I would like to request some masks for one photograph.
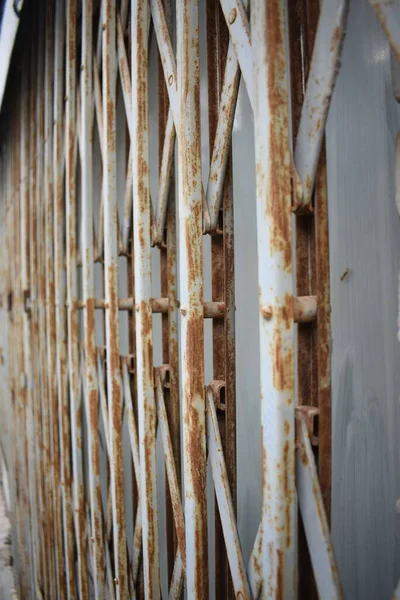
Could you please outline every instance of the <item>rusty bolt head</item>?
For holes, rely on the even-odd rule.
[[[271,305],[269,305],[261,307],[261,312],[264,318],[268,320],[269,320],[272,318],[273,314],[273,309]]]
[[[187,312],[186,308],[182,307],[180,310],[180,312],[182,316],[186,316]]]
[[[236,7],[235,9],[234,7],[230,12],[228,16],[228,20],[229,24],[233,24],[236,19],[237,13]]]
[[[106,23],[103,23],[102,26],[102,31],[105,31],[106,27]]]
[[[115,585],[119,586],[117,585],[119,585],[119,581],[118,578],[114,578],[114,581]]]
[[[168,78],[168,84],[171,85],[172,85],[173,81],[174,81],[174,77],[172,73]]]

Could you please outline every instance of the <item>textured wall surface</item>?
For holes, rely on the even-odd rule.
[[[390,54],[386,39],[367,0],[352,0],[341,66],[328,121],[327,140],[331,268],[333,359],[333,472],[332,519],[333,535],[346,597],[354,599],[371,599],[390,598],[400,574],[400,515],[396,510],[396,501],[400,494],[400,455],[399,438],[400,416],[400,345],[397,339],[398,277],[400,266],[400,223],[394,202],[394,141],[400,126],[400,108],[393,97],[390,67]],[[341,275],[349,268],[348,276],[341,281]]]

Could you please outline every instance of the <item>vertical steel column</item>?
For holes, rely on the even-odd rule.
[[[76,192],[76,62],[77,10],[77,0],[68,0],[67,9],[66,62],[66,130],[65,134],[66,180],[66,252],[67,274],[68,336],[69,391],[71,420],[73,490],[73,504],[76,540],[78,569],[78,589],[81,600],[86,599],[88,595],[87,583],[85,517],[84,490],[82,467],[82,429],[81,390],[79,372],[79,336],[77,282],[77,262],[76,207],[77,201]]]
[[[85,395],[88,406],[88,442],[91,531],[91,545],[93,556],[93,568],[94,592],[96,598],[104,598],[104,567],[102,507],[100,480],[100,463],[97,379],[97,364],[95,338],[94,260],[93,237],[93,185],[92,181],[93,141],[93,79],[92,75],[93,61],[93,11],[92,0],[84,0],[82,4],[82,53],[81,76],[81,150],[82,230],[83,301],[85,306],[83,320],[85,345]]]
[[[296,591],[296,509],[294,467],[294,384],[292,264],[291,191],[288,128],[288,99],[286,77],[284,0],[255,0],[252,9],[252,45],[256,50],[253,54],[257,215],[260,340],[262,452],[262,513],[263,547],[262,561],[264,598],[294,598]]]
[[[54,241],[54,283],[56,355],[57,392],[59,427],[60,469],[63,519],[64,563],[66,578],[66,592],[68,599],[74,600],[76,596],[76,582],[75,571],[73,517],[71,491],[71,470],[70,413],[68,393],[66,311],[65,306],[65,244],[64,240],[65,222],[64,154],[64,84],[65,54],[64,50],[65,38],[65,2],[56,2],[55,19],[54,98],[54,130],[53,139],[54,147],[53,151],[54,203],[53,231]]]
[[[188,597],[201,599],[208,597],[207,516],[206,493],[206,443],[205,420],[204,367],[203,276],[201,154],[200,131],[200,102],[198,4],[197,0],[177,4],[177,63],[179,106],[178,146],[179,152],[179,225],[181,325],[181,337],[183,445],[185,504],[186,555],[186,580]]]
[[[154,394],[152,310],[151,299],[151,238],[149,172],[148,119],[148,0],[134,0],[132,5],[132,119],[133,227],[135,294],[136,324],[136,350],[140,459],[141,478],[140,485],[143,531],[144,584],[146,598],[160,598],[159,564],[158,559],[158,530],[156,476],[156,410]]]
[[[116,76],[117,72],[116,51],[116,0],[104,0],[103,9],[103,56],[102,60],[103,74],[103,113],[104,151],[103,174],[104,212],[104,251],[106,314],[106,347],[108,396],[111,481],[116,595],[117,600],[128,598],[126,542],[122,434],[122,405],[119,346],[118,287],[117,216],[116,187]]]

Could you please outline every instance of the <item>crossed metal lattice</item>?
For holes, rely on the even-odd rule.
[[[216,595],[222,598],[293,597],[297,586],[297,496],[317,587],[322,598],[342,596],[324,507],[329,505],[329,403],[329,271],[317,259],[317,293],[294,294],[292,255],[292,215],[316,219],[317,257],[327,250],[326,191],[320,162],[325,124],[338,63],[347,9],[345,0],[323,2],[291,153],[284,0],[252,0],[250,28],[248,1],[207,0],[210,165],[207,186],[202,185],[200,130],[199,2],[195,0],[175,3],[158,0],[126,2],[67,1],[42,3],[37,14],[32,12],[34,34],[22,55],[22,75],[15,81],[19,103],[11,108],[6,149],[2,154],[2,203],[5,245],[3,260],[3,336],[8,345],[10,446],[4,441],[7,463],[17,476],[12,487],[20,592],[23,597],[101,598],[160,597],[159,526],[157,514],[156,437],[160,432],[168,489],[166,504],[169,598],[180,598],[185,587],[188,598],[208,598],[206,469],[210,462],[216,498]],[[233,211],[231,137],[241,77],[254,114],[256,160],[262,457],[262,517],[249,562],[245,567],[236,522],[236,448]],[[294,324],[317,334],[319,378],[315,403],[296,408],[294,368]],[[149,48],[152,37],[157,42],[160,64],[158,99],[160,156],[157,198],[150,198],[149,113]],[[124,488],[123,419],[127,421],[134,477],[134,529],[131,540],[127,537]],[[117,178],[117,107],[120,89],[125,116],[126,166],[122,184]],[[212,235],[212,302],[203,301],[203,234]],[[204,317],[213,321],[213,380],[204,388]],[[153,313],[162,313],[163,366],[153,365]],[[152,298],[152,249],[158,246],[161,258],[161,298]],[[121,357],[119,312],[128,311],[130,355]],[[128,297],[119,297],[119,257],[126,257]],[[105,431],[107,493],[102,488],[100,436]],[[96,310],[104,314],[105,347],[97,344]],[[101,269],[105,297],[95,297],[95,268]],[[313,427],[317,415],[321,420],[319,454]],[[176,13],[176,57],[173,48],[172,8]],[[101,179],[99,213],[95,213],[97,180]],[[101,174],[96,180],[95,153],[100,154]],[[125,201],[120,216],[117,203],[122,188]],[[324,478],[321,494],[315,459]],[[179,189],[175,195],[175,162]]]

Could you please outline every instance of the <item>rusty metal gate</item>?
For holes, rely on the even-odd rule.
[[[295,598],[341,598],[342,591],[329,533],[331,463],[330,310],[327,196],[324,128],[337,70],[347,11],[346,0],[315,0],[251,0],[224,0],[120,0],[56,0],[26,4],[1,119],[1,337],[2,355],[1,440],[3,472],[8,474],[17,582],[20,598],[183,598]],[[231,139],[241,79],[254,115],[255,171],[257,215],[260,399],[261,506],[259,526],[249,561],[245,563],[237,528],[236,406],[235,285],[234,204]],[[205,380],[204,356],[211,357],[212,377]],[[206,138],[209,150],[206,165],[201,151]],[[199,13],[204,15],[205,35],[200,36]],[[155,338],[161,340],[158,353],[153,347]],[[212,322],[205,339],[205,320]]]

